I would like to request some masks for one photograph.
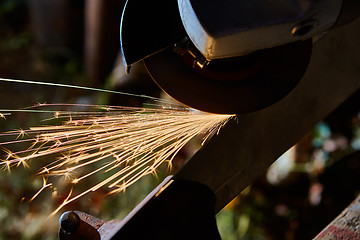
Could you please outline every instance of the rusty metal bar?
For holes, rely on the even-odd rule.
[[[349,239],[360,240],[360,193],[357,198],[336,218],[323,230],[313,239],[317,240],[343,239]]]

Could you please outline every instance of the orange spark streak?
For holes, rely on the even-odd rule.
[[[152,174],[156,175],[157,168],[165,162],[170,167],[175,156],[194,136],[203,135],[202,144],[219,131],[233,115],[220,115],[193,111],[187,108],[173,107],[165,108],[138,108],[109,106],[81,105],[81,107],[88,107],[99,111],[53,111],[53,117],[46,120],[62,119],[60,125],[31,127],[30,129],[4,133],[0,136],[13,136],[15,140],[0,143],[10,147],[2,151],[7,155],[0,162],[4,169],[10,170],[11,166],[22,165],[26,167],[29,160],[45,157],[54,159],[50,164],[45,163],[38,173],[43,179],[43,186],[34,196],[31,201],[42,192],[45,188],[54,186],[55,182],[46,182],[51,178],[60,176],[67,178],[68,183],[72,186],[69,194],[62,204],[55,210],[54,214],[67,204],[90,192],[106,186],[111,189],[110,193],[117,193],[123,191],[145,175]],[[98,174],[110,174],[107,178],[82,192],[72,196],[75,185]],[[26,144],[30,146],[25,150],[13,152],[9,150],[12,144]],[[37,111],[41,108],[59,106],[55,104],[40,104],[34,107]],[[68,107],[79,107],[80,105],[67,104]]]

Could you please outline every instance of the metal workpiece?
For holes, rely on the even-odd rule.
[[[320,240],[343,239],[360,239],[360,195],[358,195],[356,199],[336,218],[323,230],[313,239],[315,240]]]
[[[88,240],[107,240],[146,239],[163,240],[172,239],[177,240],[188,239],[192,240],[201,239],[220,240],[220,236],[217,228],[214,209],[215,205],[215,194],[206,186],[197,182],[192,182],[170,176],[163,180],[145,199],[122,220],[114,220],[106,222],[90,215],[77,211],[63,213],[59,221],[60,225],[59,234],[59,240],[73,240],[77,239]]]
[[[69,211],[62,214],[59,220],[59,224],[61,229],[64,232],[68,234],[71,234],[75,232],[78,228],[80,224],[81,220],[78,214],[72,211]]]
[[[202,239],[219,240],[221,239],[217,228],[214,209],[215,203],[215,195],[208,187],[200,183],[185,180],[174,177],[168,177],[141,203],[127,216],[117,228],[111,238],[101,238],[104,239],[118,240],[129,239],[143,239],[166,240],[170,239],[177,240],[187,239],[192,240]]]
[[[178,0],[179,9],[182,22],[188,36],[200,52],[209,60],[239,56],[247,54],[260,49],[269,48],[296,41],[308,39],[316,35],[327,31],[333,26],[339,15],[343,0],[271,0],[273,1],[261,0],[243,1],[231,0],[219,1],[215,0]]]
[[[59,221],[59,225],[60,225],[58,234],[59,240],[76,240],[80,239],[85,240],[101,240],[108,239],[113,235],[114,229],[118,229],[118,227],[121,223],[121,220],[115,220],[105,221],[80,211],[67,211],[61,215]]]
[[[118,229],[118,226],[121,225],[121,220],[115,220],[105,221],[97,218],[93,216],[80,211],[67,211],[61,215],[59,221],[59,225],[60,225],[58,234],[59,240],[76,240],[80,239],[85,240],[100,240],[109,239],[112,235],[114,233],[114,229]]]
[[[309,67],[303,79],[291,93],[277,103],[267,108],[253,113],[237,115],[236,119],[228,123],[211,141],[198,151],[176,175],[187,180],[200,182],[206,185],[215,192],[217,200],[216,205],[216,211],[220,210],[246,187],[250,184],[262,173],[282,154],[297,142],[320,121],[344,101],[360,87],[360,63],[358,59],[360,55],[360,46],[355,42],[348,39],[360,39],[359,29],[360,19],[349,25],[334,30],[322,38],[318,43],[314,44],[312,56]]]
[[[102,225],[106,222],[102,220],[85,213],[78,211],[69,211],[62,214],[59,220],[59,224],[60,226],[58,236],[60,240],[74,240],[78,239],[89,240],[98,240],[102,239],[98,230]]]

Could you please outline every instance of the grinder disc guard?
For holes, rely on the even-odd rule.
[[[277,47],[257,51],[247,56],[232,59],[220,60],[214,60],[219,62],[202,68],[192,64],[187,55],[181,56],[175,53],[173,47],[168,48],[144,59],[145,66],[156,83],[168,94],[180,102],[186,105],[203,111],[221,114],[234,114],[252,112],[266,107],[275,103],[287,95],[297,84],[300,81],[306,70],[311,57],[312,42],[310,39],[305,41],[300,41]]]

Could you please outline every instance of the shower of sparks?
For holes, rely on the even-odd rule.
[[[20,129],[15,131],[0,134],[0,137],[13,137],[13,140],[0,143],[4,155],[0,162],[0,168],[10,171],[13,166],[23,166],[28,168],[30,160],[40,158],[54,159],[49,163],[44,163],[38,173],[43,179],[43,185],[31,200],[37,196],[46,188],[53,188],[56,177],[60,177],[71,185],[71,190],[68,196],[54,213],[58,212],[62,207],[90,192],[95,191],[103,187],[108,187],[110,193],[117,193],[123,191],[142,177],[149,174],[156,174],[157,168],[165,162],[170,168],[175,155],[194,137],[199,135],[203,136],[203,143],[219,131],[224,124],[230,119],[233,115],[222,115],[199,112],[183,107],[164,107],[140,108],[112,106],[39,104],[39,105],[19,111],[32,112],[52,113],[52,116],[44,121],[60,121],[59,125],[48,125],[31,128],[27,130]],[[97,174],[107,174],[105,179],[84,191],[73,196],[76,185]],[[65,107],[64,106],[76,108],[91,108],[91,111],[61,111],[45,110],[45,108]],[[11,146],[16,144],[28,144],[26,149],[19,151],[11,151]],[[4,114],[12,111],[0,110]]]

